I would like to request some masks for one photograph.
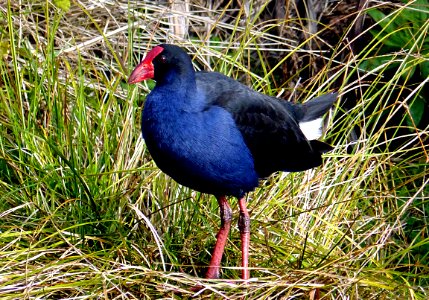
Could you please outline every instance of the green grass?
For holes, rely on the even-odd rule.
[[[329,27],[307,39],[325,49],[308,48],[308,43],[274,34],[271,29],[279,25],[274,20],[261,22],[264,8],[255,6],[249,15],[230,4],[225,10],[187,13],[193,34],[192,40],[174,36],[164,7],[142,2],[119,1],[94,9],[89,1],[72,2],[71,11],[63,12],[46,1],[31,1],[23,8],[4,0],[1,5],[0,58],[0,291],[1,299],[104,298],[156,299],[184,297],[270,299],[307,298],[318,293],[324,299],[427,299],[429,283],[428,189],[429,177],[427,147],[428,130],[405,122],[395,126],[389,120],[407,118],[408,96],[420,92],[425,85],[410,85],[403,79],[408,70],[404,63],[393,76],[384,76],[383,70],[389,69],[389,61],[369,73],[358,67],[367,57],[360,55],[339,57],[350,50],[342,36],[335,46],[322,39]],[[134,87],[126,84],[127,75],[148,49],[166,39],[170,42],[182,45],[193,55],[197,68],[216,70],[238,79],[260,91],[300,101],[337,88],[342,96],[328,123],[326,139],[335,145],[335,150],[327,155],[321,167],[298,174],[278,174],[261,183],[261,187],[248,195],[251,218],[251,281],[243,286],[239,279],[241,258],[239,234],[236,226],[232,227],[223,262],[222,279],[209,281],[201,278],[208,263],[219,225],[218,206],[213,196],[201,194],[180,186],[157,169],[145,147],[140,134],[140,113],[149,85]],[[316,66],[312,77],[300,80],[299,72],[289,77],[282,76],[282,67],[291,62],[299,63],[301,57],[307,57]],[[292,19],[281,24],[291,32],[304,33],[305,20]],[[354,92],[360,94],[356,105],[346,112],[341,104]],[[407,135],[407,144],[387,149],[398,136],[389,136],[392,131]],[[368,57],[381,43],[374,39],[364,51]],[[231,198],[235,225],[238,220],[237,202]],[[206,289],[198,293],[190,291],[197,283]],[[358,137],[353,148],[349,148],[353,134]],[[234,23],[229,15],[241,16]],[[406,53],[395,60],[408,58]],[[428,58],[414,56],[415,61]]]

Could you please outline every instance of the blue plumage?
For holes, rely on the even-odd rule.
[[[253,158],[233,120],[232,116],[222,108],[215,106],[203,110],[204,103],[200,95],[196,94],[189,96],[179,93],[171,93],[170,88],[165,88],[161,85],[156,87],[147,97],[142,117],[142,130],[148,149],[159,168],[181,184],[202,192],[217,195],[231,195],[240,197],[246,192],[255,188],[258,183],[258,176],[254,169]],[[186,88],[187,82],[181,87]],[[200,109],[194,110],[199,105]],[[188,107],[192,104],[192,108]]]

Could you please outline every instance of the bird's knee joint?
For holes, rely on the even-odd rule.
[[[239,229],[241,233],[251,232],[250,231],[250,219],[249,215],[242,213],[240,213],[238,224]]]
[[[221,220],[224,222],[231,222],[232,218],[232,209],[228,206],[224,206],[221,210]]]

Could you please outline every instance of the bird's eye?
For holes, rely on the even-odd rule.
[[[162,63],[166,63],[167,61],[167,59],[165,55],[161,55],[160,58],[160,62]]]

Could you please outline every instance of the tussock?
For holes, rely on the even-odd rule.
[[[155,299],[197,297],[201,298],[250,299],[426,299],[428,295],[427,219],[428,185],[427,149],[428,129],[409,122],[398,126],[390,121],[410,114],[410,100],[427,84],[409,85],[403,79],[408,71],[405,63],[393,77],[383,75],[392,60],[367,73],[358,65],[368,57],[351,51],[348,36],[337,36],[335,44],[327,38],[332,27],[351,19],[347,28],[335,27],[335,31],[350,31],[358,16],[351,14],[335,23],[331,14],[336,7],[318,8],[313,13],[330,23],[307,22],[294,6],[288,7],[286,20],[280,21],[267,17],[271,3],[251,0],[249,6],[217,1],[185,1],[173,7],[165,1],[86,1],[71,1],[70,11],[63,12],[48,1],[1,1],[0,59],[0,295],[2,299],[95,299]],[[251,256],[252,280],[245,285],[238,279],[239,268],[222,268],[222,279],[208,281],[200,277],[209,260],[219,223],[216,200],[179,186],[159,171],[151,160],[140,137],[140,109],[149,86],[130,87],[125,82],[129,72],[151,46],[163,42],[180,44],[192,54],[196,67],[220,71],[266,93],[294,101],[302,101],[331,90],[338,90],[342,96],[327,125],[326,139],[336,146],[326,157],[323,166],[309,172],[269,177],[249,198],[252,222]],[[238,228],[233,228],[224,258],[228,266],[240,266]],[[366,45],[367,52],[380,42],[372,41]],[[351,99],[357,100],[352,107],[343,106]],[[196,293],[190,289],[198,285],[204,289]],[[403,133],[392,136],[391,131]]]

